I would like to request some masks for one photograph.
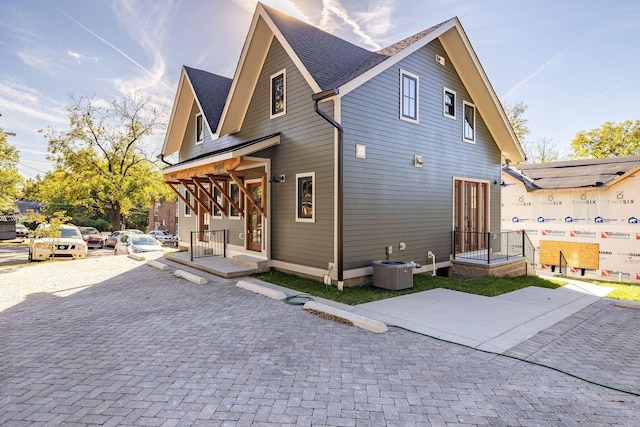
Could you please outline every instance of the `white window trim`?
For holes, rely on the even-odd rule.
[[[316,191],[315,172],[308,172],[306,173],[302,173],[296,174],[295,187],[296,185],[295,206],[295,214],[296,222],[315,223],[316,199]],[[298,215],[299,199],[299,178],[311,177],[313,193],[312,194],[312,211],[311,218],[300,218]]]
[[[219,213],[210,215],[212,219],[220,219],[224,217],[224,213],[222,210],[218,210]],[[219,203],[221,202],[217,200],[215,198],[216,192],[220,192],[219,191],[216,187],[212,185],[212,195],[213,199]],[[212,208],[213,213],[217,208],[213,202],[211,202]],[[207,185],[206,189],[210,188],[207,186],[210,184],[206,183],[202,185]],[[222,200],[223,198],[224,197],[220,196]]]
[[[462,122],[462,133],[463,141],[466,142],[475,144],[477,136],[477,128],[476,109],[475,105],[467,101],[463,101]],[[473,108],[473,139],[466,138],[465,133],[465,114],[466,106],[469,106]]]
[[[237,183],[230,181],[228,186],[227,193],[230,199],[233,199],[231,189],[235,185],[238,189],[238,203],[241,207],[242,203],[242,194]],[[232,215],[231,212],[233,208],[231,204],[232,203],[228,203],[228,218],[234,220],[240,220],[242,217],[242,211],[239,211],[237,215]]]
[[[204,141],[205,126],[204,125],[204,118],[202,114],[198,112],[195,117],[195,144],[198,145],[202,144]],[[199,117],[202,122],[202,139],[199,139],[198,130],[198,121]]]
[[[449,88],[443,87],[443,114],[444,116],[453,120],[456,120],[456,107],[457,93]],[[447,92],[453,94],[454,100],[454,106],[453,104],[454,110],[453,115],[448,114],[447,111],[446,98],[446,94]]]
[[[399,118],[404,121],[419,124],[419,104],[420,106],[419,94],[420,90],[419,89],[419,76],[406,71],[400,68],[399,89]],[[408,117],[404,115],[403,90],[404,76],[406,76],[415,79],[416,83],[416,92],[415,97],[416,117],[415,119]]]
[[[270,97],[269,108],[270,118],[273,119],[282,116],[286,114],[287,104],[286,99],[287,101],[287,87],[286,68],[275,73],[270,76],[269,85],[269,93]],[[272,114],[273,110],[273,82],[274,78],[282,74],[283,76],[283,102],[284,104],[282,112],[276,114]]]
[[[184,217],[191,217],[192,215],[192,209],[186,204],[188,203],[183,202],[184,205],[183,214]],[[192,196],[185,188],[185,193],[184,195],[188,202],[191,203]],[[188,215],[186,212],[188,208],[189,212]]]

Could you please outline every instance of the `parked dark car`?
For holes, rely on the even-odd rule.
[[[96,228],[92,227],[79,227],[84,241],[87,243],[87,248],[103,248],[105,244],[105,237],[101,235],[101,234]]]

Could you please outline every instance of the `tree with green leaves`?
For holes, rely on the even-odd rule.
[[[64,211],[56,212],[47,220],[45,216],[41,214],[35,214],[31,213],[33,219],[39,224],[34,231],[35,237],[43,240],[38,244],[43,245],[46,249],[50,251],[50,257],[53,259],[60,243],[61,235],[60,226],[68,222],[72,218],[67,216],[66,216]]]
[[[505,104],[504,109],[508,119],[526,155],[526,163],[543,163],[557,161],[560,157],[557,147],[550,139],[544,138],[533,141],[529,140],[530,132],[528,125],[528,119],[524,116],[528,106],[522,102],[518,102],[514,104]]]
[[[22,179],[17,168],[19,161],[19,151],[9,143],[8,138],[9,135],[0,127],[0,213],[4,213],[13,214],[15,207],[15,201],[18,196]]]
[[[625,156],[636,155],[640,155],[640,120],[627,120],[621,123],[609,122],[605,122],[600,128],[587,131],[579,131],[572,142],[573,153],[571,153],[571,157],[576,158],[599,158]]]
[[[148,102],[133,96],[107,103],[92,97],[83,96],[78,98],[70,96],[71,103],[67,107],[69,118],[68,129],[60,131],[50,128],[43,132],[48,141],[48,159],[55,162],[55,169],[47,174],[39,191],[44,199],[62,198],[67,201],[109,213],[113,230],[121,229],[121,216],[126,216],[134,206],[148,206],[151,197],[173,197],[168,186],[164,183],[160,167],[147,155],[144,144],[155,132],[163,127],[159,120],[160,114],[149,107]]]

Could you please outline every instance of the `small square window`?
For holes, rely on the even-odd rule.
[[[463,120],[463,140],[467,142],[475,143],[476,127],[475,106],[465,101],[463,103],[463,111],[464,115]]]
[[[400,119],[408,121],[418,123],[419,87],[419,80],[418,76],[412,74],[402,70],[400,70]]]
[[[197,114],[196,117],[196,144],[199,144],[203,142],[204,138],[204,125],[203,118],[202,114]]]
[[[296,197],[297,201],[296,214],[296,221],[301,222],[315,222],[315,196],[314,187],[315,173],[310,173],[296,174]]]
[[[273,118],[286,114],[286,69],[275,74],[270,77],[270,117]]]
[[[444,116],[454,119],[456,118],[455,104],[456,100],[456,92],[446,88],[443,88],[443,112]]]

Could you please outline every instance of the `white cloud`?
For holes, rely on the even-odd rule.
[[[350,27],[354,34],[358,36],[364,44],[368,45],[377,50],[381,48],[380,44],[377,42],[377,38],[383,36],[391,27],[390,17],[393,10],[393,1],[384,2],[380,1],[373,2],[367,11],[352,12],[348,11],[339,0],[323,0],[320,27],[326,31],[333,32],[338,25],[331,16],[334,15]]]
[[[67,54],[72,57],[78,59],[82,58],[82,55],[79,53],[71,51],[67,51]]]
[[[261,2],[288,15],[292,16],[305,22],[309,23],[309,19],[298,7],[293,0],[262,0]],[[250,13],[253,14],[256,8],[258,1],[256,0],[233,0],[233,2]]]
[[[64,108],[58,103],[43,96],[40,92],[20,84],[5,80],[0,82],[0,104],[5,112],[14,112],[21,116],[25,116],[49,123],[66,123],[66,117],[64,114]]]

